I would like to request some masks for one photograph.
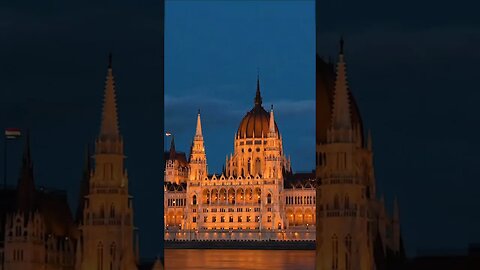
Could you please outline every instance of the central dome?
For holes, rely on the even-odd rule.
[[[262,103],[262,98],[260,92],[259,80],[257,78],[257,87],[256,96],[254,100],[255,101],[253,109],[248,112],[247,113],[242,120],[237,131],[237,136],[242,139],[247,138],[261,138],[262,134],[266,137],[269,131],[269,124],[270,114],[263,108]],[[278,134],[278,127],[275,121],[275,130]]]

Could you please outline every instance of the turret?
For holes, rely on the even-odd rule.
[[[191,149],[189,164],[190,170],[190,180],[199,180],[208,175],[207,166],[207,162],[205,149],[202,128],[200,110],[198,110],[197,116],[197,120],[195,134],[192,144]]]
[[[35,204],[35,186],[33,172],[33,162],[31,157],[30,140],[30,135],[28,130],[27,130],[21,168],[17,186],[17,200],[18,211],[26,214],[30,211],[34,210]]]

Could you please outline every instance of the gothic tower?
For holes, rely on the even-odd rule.
[[[362,142],[362,135],[361,126],[352,119],[352,112],[350,96],[347,82],[346,65],[344,60],[343,43],[343,38],[340,42],[340,50],[335,82],[330,125],[326,134],[326,142],[317,144],[317,178],[319,182],[317,189],[317,249],[316,270],[374,270],[370,217],[375,192],[373,176],[372,153]]]
[[[82,225],[80,225],[82,244],[79,251],[82,255],[76,258],[80,259],[79,270],[124,270],[137,269],[136,263],[137,259],[135,253],[132,197],[128,193],[128,178],[124,163],[125,156],[122,137],[119,132],[116,103],[115,86],[110,56],[105,87],[104,101],[100,133],[95,143],[94,168],[90,175],[88,193],[85,197]]]
[[[189,161],[190,175],[190,180],[200,180],[208,175],[206,154],[205,151],[204,142],[202,130],[200,111],[198,110],[195,136],[194,137],[191,148],[191,152]]]

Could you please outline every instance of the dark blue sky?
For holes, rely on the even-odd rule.
[[[233,142],[235,133],[242,118],[253,107],[258,67],[264,106],[267,110],[274,104],[275,117],[284,141],[284,151],[291,156],[293,169],[297,171],[310,171],[314,168],[315,118],[314,92],[315,74],[315,17],[313,1],[290,2],[286,1],[273,2],[269,1],[171,1],[166,3],[165,54],[165,128],[174,134],[177,148],[188,152],[194,134],[197,109],[201,110],[204,136],[210,173],[220,173],[225,161],[225,156],[233,151]],[[167,139],[165,146],[169,147]]]

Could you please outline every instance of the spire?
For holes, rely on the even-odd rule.
[[[34,205],[35,187],[33,175],[33,163],[31,158],[30,139],[30,135],[28,129],[26,133],[26,138],[24,150],[22,160],[22,164],[21,168],[20,175],[17,186],[18,198],[18,210],[25,212],[32,209]]]
[[[259,78],[259,74],[257,74],[257,86],[255,100],[254,99],[255,103],[255,106],[261,106],[262,104],[262,99],[260,91],[260,85]]]
[[[339,61],[337,64],[337,70],[334,93],[334,98],[332,120],[332,127],[336,129],[351,129],[352,124],[351,121],[350,103],[349,96],[347,78],[346,69],[346,65],[344,61],[344,42],[342,37],[340,41],[340,46]]]
[[[269,133],[275,133],[275,123],[274,116],[273,103],[271,106],[269,122]]]
[[[170,152],[169,159],[171,160],[175,160],[176,158],[176,151],[175,146],[174,137],[172,134],[172,138],[170,148]]]
[[[201,117],[200,114],[200,110],[198,110],[197,119],[196,130],[195,137],[200,137],[204,136],[202,134]]]
[[[101,127],[100,132],[100,138],[118,139],[119,135],[118,120],[116,104],[116,100],[115,85],[113,73],[112,68],[112,54],[110,53],[107,73],[105,85],[104,98]]]

